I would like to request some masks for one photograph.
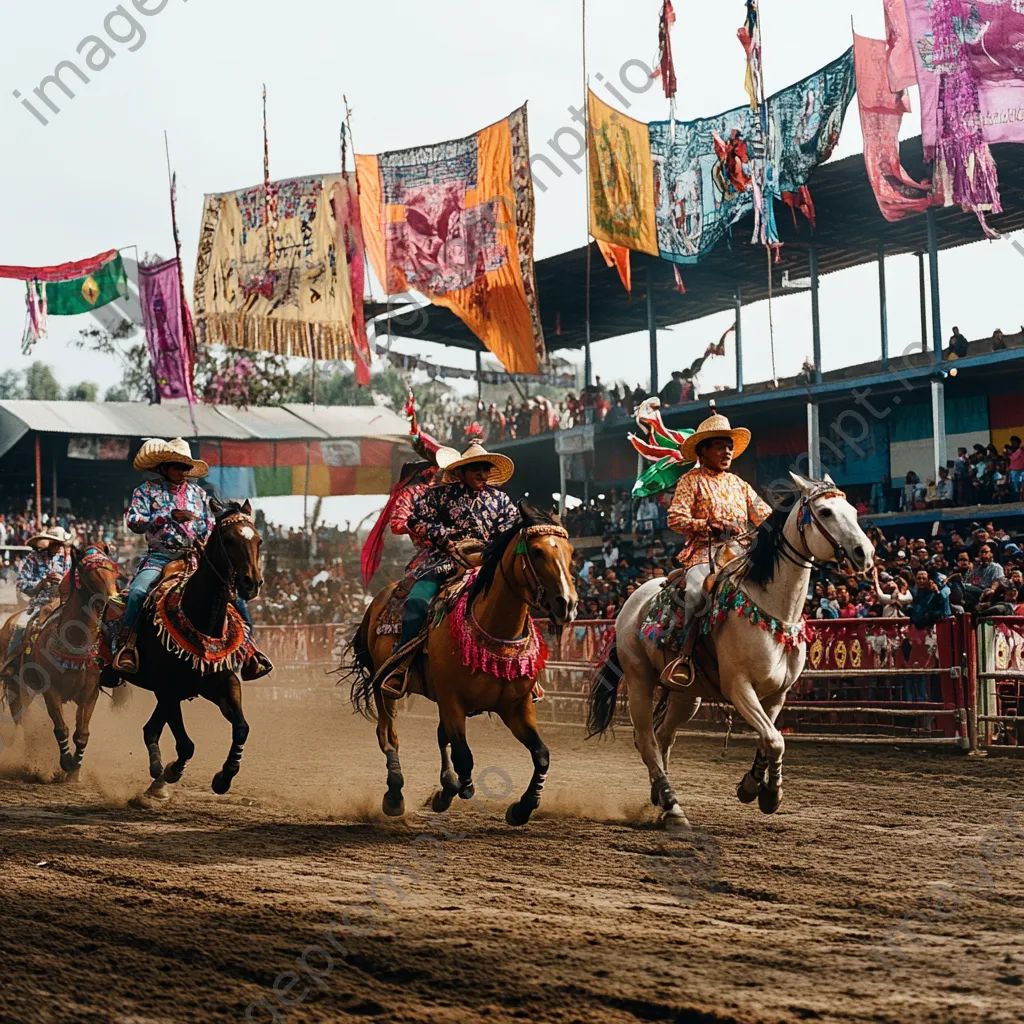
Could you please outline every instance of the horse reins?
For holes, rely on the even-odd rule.
[[[228,578],[226,579],[217,568],[212,559],[207,558],[207,563],[221,583],[230,591],[234,591],[237,572],[232,564],[225,547],[221,528],[241,523],[256,528],[253,520],[242,512],[233,512],[216,521],[213,533],[217,538],[219,549],[228,567]],[[201,552],[205,555],[205,549],[196,549]]]
[[[845,561],[853,563],[844,546],[834,538],[814,509],[813,502],[826,498],[839,498],[846,499],[846,494],[837,488],[827,487],[802,497],[798,509],[797,525],[803,552],[799,551],[782,532],[780,536],[782,543],[781,554],[790,561],[802,568],[814,568],[823,570],[831,563],[827,560],[817,559],[812,553],[808,544],[805,533],[807,525],[813,523],[833,550],[833,561],[841,568]]]

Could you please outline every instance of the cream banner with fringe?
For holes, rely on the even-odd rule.
[[[345,175],[334,174],[272,182],[269,191],[262,185],[234,192],[206,195],[197,257],[194,302],[200,338],[204,343],[321,359],[353,359],[353,299],[347,246],[338,244],[338,223],[335,211],[344,208],[355,182]],[[274,241],[272,262],[269,231]]]

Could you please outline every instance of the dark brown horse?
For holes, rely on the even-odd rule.
[[[524,825],[538,806],[549,765],[549,753],[538,732],[532,694],[542,662],[504,672],[493,654],[524,652],[534,634],[530,618],[531,610],[562,626],[575,619],[578,600],[572,573],[573,547],[558,517],[520,504],[520,520],[486,546],[482,564],[462,603],[430,627],[421,663],[417,668],[429,699],[437,702],[440,718],[437,734],[441,757],[441,788],[433,795],[432,808],[439,813],[448,809],[456,796],[467,799],[474,795],[472,754],[466,736],[466,717],[494,711],[530,753],[535,770],[525,793],[507,809],[506,820],[514,826]],[[387,762],[387,790],[381,807],[390,817],[404,814],[403,777],[398,755],[399,742],[395,722],[395,701],[380,691],[385,670],[398,638],[377,635],[377,624],[395,587],[391,584],[372,602],[352,643],[352,701],[358,710],[377,721],[378,742]]]
[[[232,745],[222,768],[213,778],[212,789],[217,794],[227,793],[238,771],[249,728],[242,711],[240,665],[233,661],[220,668],[194,658],[160,619],[152,602],[147,602],[139,618],[137,638],[139,670],[129,681],[156,694],[157,707],[142,731],[150,758],[150,774],[154,782],[147,794],[164,800],[168,795],[165,786],[179,781],[196,749],[184,726],[180,702],[200,696],[216,705],[232,727]],[[181,626],[207,638],[224,638],[228,625],[228,608],[236,593],[246,601],[256,597],[263,583],[260,561],[261,538],[254,525],[250,503],[222,503],[210,500],[216,522],[204,547],[199,551],[198,566],[184,584],[180,599]],[[164,768],[158,743],[165,725],[170,727],[176,743],[176,759]],[[116,676],[116,669],[105,668],[105,676]]]
[[[70,572],[61,585],[61,603],[47,613],[44,608],[25,630],[31,649],[5,669],[4,684],[9,714],[15,723],[20,723],[27,707],[35,697],[41,695],[53,724],[60,755],[60,768],[70,775],[79,771],[89,739],[90,722],[98,699],[101,669],[96,656],[96,647],[107,601],[117,595],[118,570],[104,550],[90,546],[82,555],[72,546]],[[72,702],[77,705],[73,754],[70,748],[69,731],[64,719],[63,705]]]

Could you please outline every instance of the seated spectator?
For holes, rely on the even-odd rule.
[[[851,601],[849,592],[846,585],[841,585],[836,588],[836,608],[838,617],[842,619],[852,618],[856,617],[856,605]]]
[[[954,326],[952,335],[949,341],[946,357],[948,359],[957,359],[964,358],[968,353],[968,340],[960,333],[959,328]]]
[[[922,569],[917,572],[915,579],[916,585],[912,593],[913,598],[910,608],[910,617],[912,625],[921,629],[927,628],[951,614],[948,598],[939,588],[936,582],[926,569]]]

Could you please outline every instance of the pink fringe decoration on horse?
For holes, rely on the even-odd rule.
[[[470,573],[449,617],[450,634],[458,649],[464,666],[470,670],[483,672],[503,680],[535,679],[547,664],[549,652],[535,623],[528,617],[528,635],[520,640],[505,640],[492,637],[481,629],[474,619],[468,606],[469,592],[476,573]]]

